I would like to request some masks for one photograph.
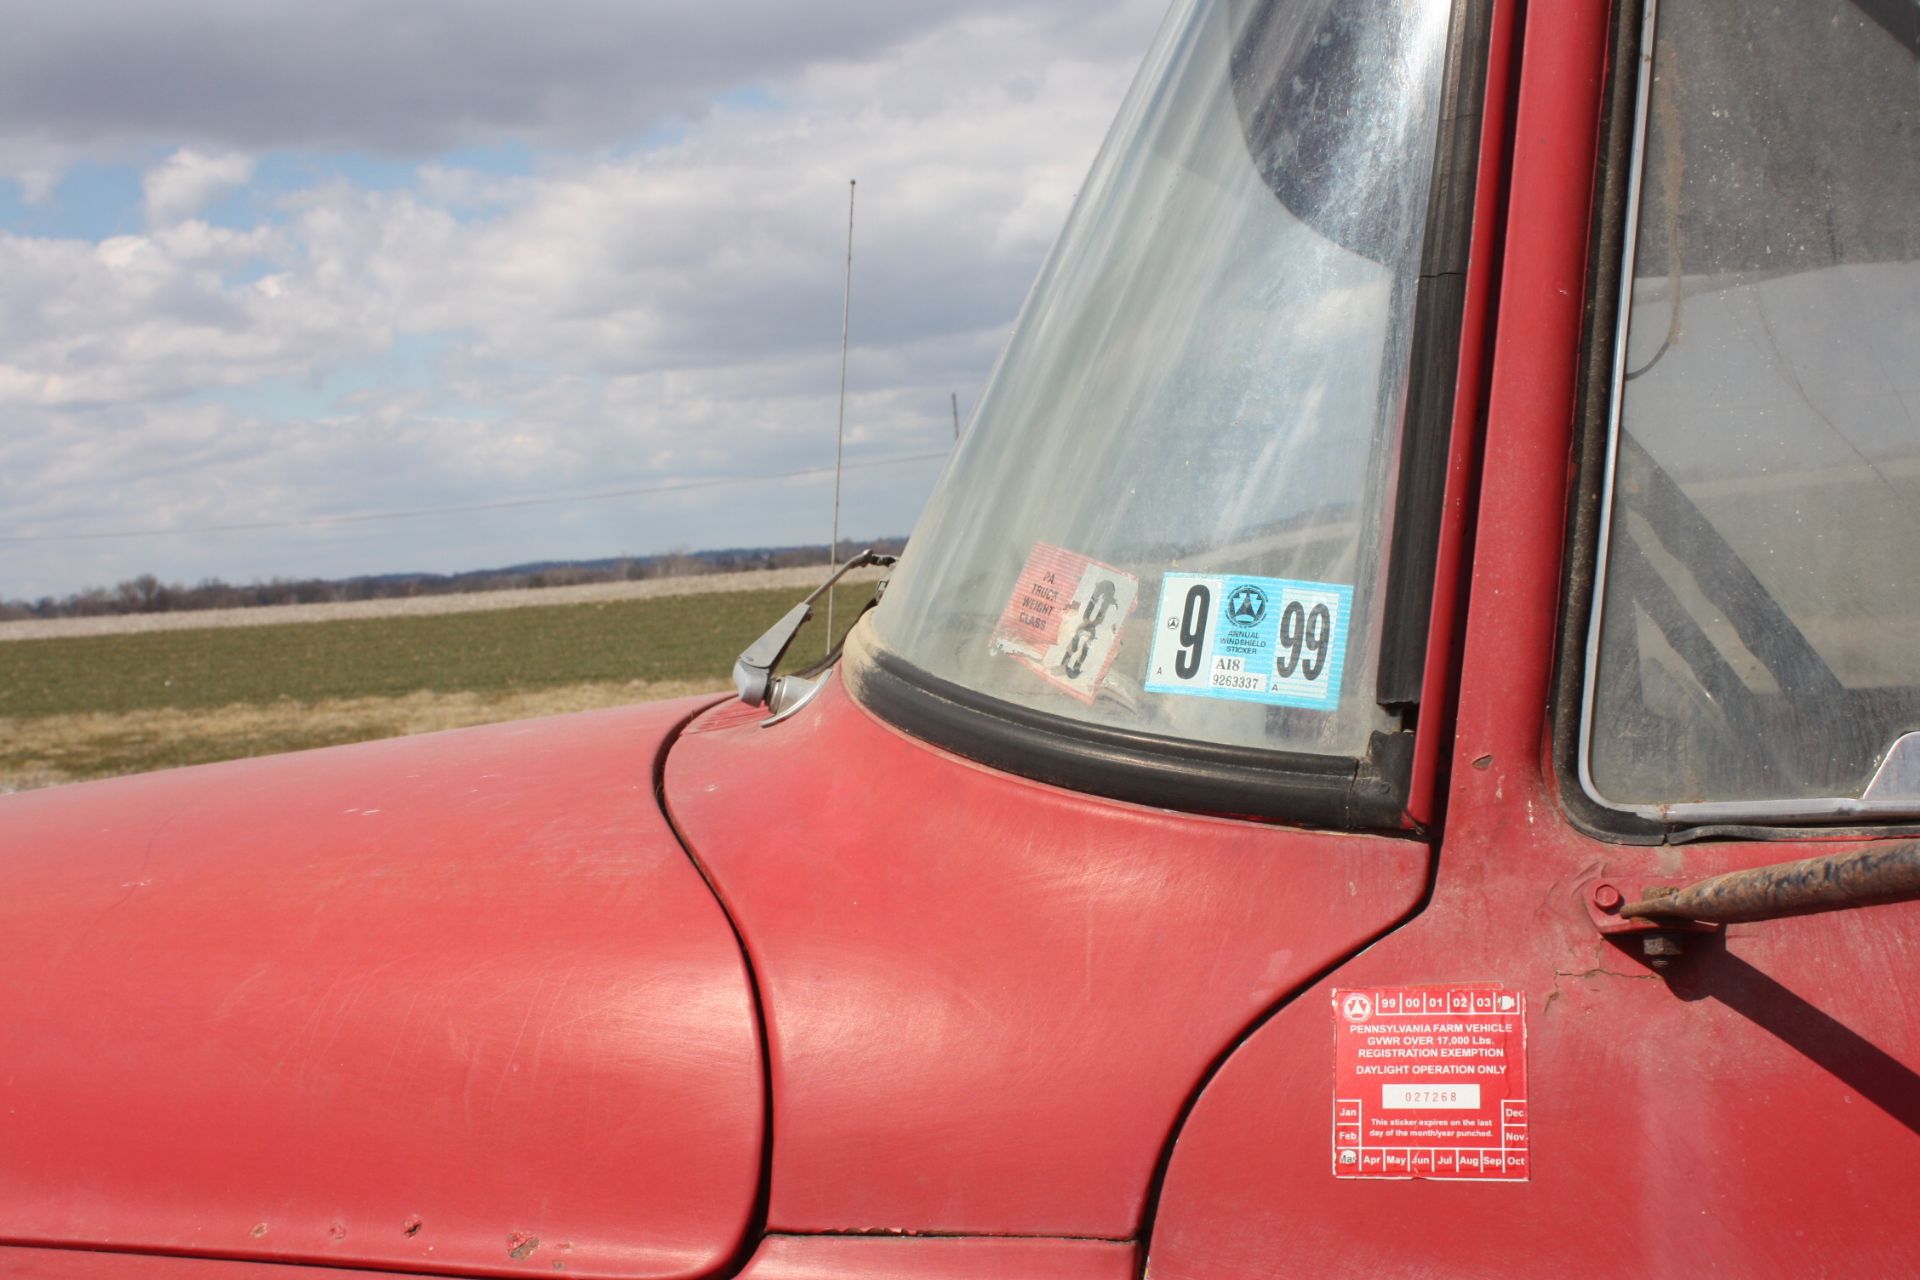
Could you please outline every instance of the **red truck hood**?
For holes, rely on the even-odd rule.
[[[725,918],[660,813],[654,783],[664,745],[699,704],[681,702],[431,735],[22,794],[0,802],[0,1240],[487,1274],[700,1276],[727,1265],[743,1239],[758,1191],[764,1122],[758,1028],[744,963]]]

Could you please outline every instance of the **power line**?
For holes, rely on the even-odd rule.
[[[400,520],[444,515],[606,500],[831,474],[835,467],[822,466],[775,474],[726,477],[570,495],[559,495],[390,511],[317,516],[294,519],[198,526],[61,533],[0,535],[0,544],[27,544],[225,533]],[[945,451],[844,464],[846,470],[877,468],[945,458]]]

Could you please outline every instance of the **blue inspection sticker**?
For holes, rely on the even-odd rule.
[[[1338,707],[1353,592],[1349,585],[1246,576],[1218,576],[1171,572],[1164,574],[1145,689],[1154,693],[1195,695],[1332,711]]]

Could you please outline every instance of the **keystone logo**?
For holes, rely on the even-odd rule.
[[[1234,624],[1242,626],[1253,626],[1258,624],[1264,616],[1267,609],[1267,596],[1260,588],[1246,583],[1236,588],[1226,599],[1226,613]]]
[[[1349,1022],[1361,1022],[1368,1019],[1372,1012],[1372,1002],[1365,993],[1351,993],[1345,997],[1342,1003],[1342,1013]]]

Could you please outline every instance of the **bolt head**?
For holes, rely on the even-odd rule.
[[[1594,887],[1591,896],[1593,904],[1599,909],[1606,912],[1616,911],[1623,905],[1624,897],[1614,885],[1603,883]]]

